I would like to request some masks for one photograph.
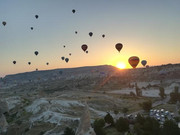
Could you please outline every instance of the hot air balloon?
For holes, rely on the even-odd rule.
[[[79,32],[75,31],[75,35],[76,34]]]
[[[77,11],[74,9],[71,11],[74,13]]]
[[[139,58],[137,56],[133,56],[131,57],[130,57],[128,61],[130,65],[134,68],[136,68],[136,66],[137,66],[139,62]]]
[[[31,30],[33,30],[33,27],[31,27]]]
[[[68,63],[69,59],[70,58],[65,58],[66,63]]]
[[[35,15],[35,17],[37,20],[39,16],[37,15]]]
[[[49,65],[48,61],[46,64],[47,65]]]
[[[88,53],[88,51],[85,52]]]
[[[120,52],[123,46],[121,43],[117,43],[115,46],[116,49]]]
[[[69,56],[71,56],[71,53],[69,53]]]
[[[105,36],[103,33],[102,37],[104,38]]]
[[[38,55],[38,51],[36,51],[33,53],[37,56]]]
[[[38,68],[36,68],[36,71],[38,71]]]
[[[16,61],[13,61],[13,64],[16,64]]]
[[[67,46],[64,45],[63,47],[65,48]]]
[[[93,33],[91,32],[89,32],[89,36],[92,37],[93,35]]]
[[[2,23],[5,27],[6,23],[4,20]]]
[[[83,51],[86,51],[88,47],[86,44],[83,44],[81,47]]]
[[[146,60],[142,60],[141,63],[143,66],[146,66],[147,62]]]
[[[64,58],[66,57],[61,57],[62,60],[66,59]]]
[[[31,63],[32,62],[28,62],[29,66]]]

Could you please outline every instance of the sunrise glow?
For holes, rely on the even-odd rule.
[[[121,62],[117,64],[116,67],[120,69],[125,69],[126,66],[125,63]]]

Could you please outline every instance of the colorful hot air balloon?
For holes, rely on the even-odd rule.
[[[83,51],[86,51],[88,47],[86,44],[83,44],[81,47]]]
[[[121,43],[117,43],[115,46],[116,49],[120,52],[123,46]]]
[[[66,58],[64,56],[60,58],[63,60]]]
[[[69,59],[70,58],[65,58],[66,63],[68,63]]]
[[[35,17],[37,20],[39,16],[37,15],[35,15]]]
[[[102,37],[104,38],[105,36],[103,33]]]
[[[29,66],[31,63],[32,62],[28,62]]]
[[[89,32],[89,36],[92,37],[93,35],[93,33],[91,32]]]
[[[4,20],[2,23],[5,27],[6,23]]]
[[[142,60],[141,63],[143,66],[146,66],[147,62],[146,60]]]
[[[38,51],[36,51],[33,53],[37,56],[39,54]]]
[[[137,56],[133,56],[131,57],[130,57],[128,61],[130,65],[134,68],[136,68],[136,66],[137,66],[139,62],[139,58]]]
[[[16,61],[13,61],[13,64],[16,64]]]
[[[74,9],[71,11],[74,13],[77,11]]]

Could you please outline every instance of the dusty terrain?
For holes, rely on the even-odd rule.
[[[123,116],[122,108],[126,106],[129,110],[128,114],[141,110],[139,104],[148,99],[152,100],[155,106],[164,105],[168,104],[168,100],[162,101],[159,95],[159,86],[163,86],[168,98],[169,93],[173,91],[175,86],[180,87],[180,64],[169,64],[155,67],[124,70],[120,70],[114,67],[105,65],[106,66],[86,67],[67,69],[58,69],[46,71],[38,71],[13,75],[9,75],[0,79],[0,98],[1,102],[0,107],[1,118],[6,118],[1,120],[0,125],[4,131],[0,134],[15,135],[23,134],[28,135],[61,135],[63,132],[65,127],[68,126],[77,129],[80,120],[85,108],[85,101],[88,105],[92,123],[95,118],[104,117],[108,111],[115,117]],[[135,83],[139,87],[142,92],[142,97],[134,97],[130,96],[130,91],[135,93]],[[114,114],[114,111],[118,111],[118,114]]]

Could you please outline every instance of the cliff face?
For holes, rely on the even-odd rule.
[[[4,101],[0,101],[0,133],[6,132],[8,125],[8,124],[4,115],[4,113],[8,113],[9,111],[7,103]]]
[[[7,130],[8,124],[4,115],[5,114],[1,114],[0,117],[0,133],[6,132]]]
[[[94,131],[91,126],[90,119],[90,115],[89,108],[86,102],[85,105],[85,109],[83,114],[80,120],[79,126],[77,130],[76,135],[96,135]]]
[[[130,83],[136,81],[146,81],[146,82],[155,80],[160,81],[176,79],[180,79],[180,64],[167,64],[169,65],[165,65],[159,66],[146,68],[130,69],[120,70],[112,66],[105,65],[103,66],[82,67],[78,68],[57,69],[53,70],[42,71],[38,71],[23,73],[12,75],[8,75],[2,79],[0,79],[0,89],[5,89],[22,91],[41,90],[51,92],[48,90],[54,91],[64,89],[62,90],[73,89],[73,90],[80,89],[84,89],[88,90],[93,89],[107,89],[111,88],[116,89],[120,86],[121,88],[126,87],[127,87],[128,83]]]

